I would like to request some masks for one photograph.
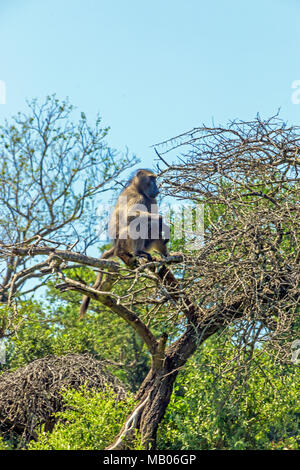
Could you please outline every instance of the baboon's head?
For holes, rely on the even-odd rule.
[[[139,192],[149,199],[154,199],[159,193],[159,192],[156,181],[157,176],[151,171],[150,170],[140,169],[142,170],[138,170],[133,180],[133,182]]]

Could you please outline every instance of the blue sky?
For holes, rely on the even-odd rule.
[[[133,0],[0,0],[0,79],[6,82],[6,104],[0,105],[0,121],[25,108],[25,100],[54,93],[60,98],[68,96],[71,102],[93,119],[98,111],[102,115],[104,124],[111,126],[108,143],[121,151],[126,147],[141,158],[144,166],[150,167],[154,154],[151,145],[202,124],[225,123],[230,119],[251,119],[258,113],[267,118],[281,108],[281,117],[294,124],[299,124],[300,106],[292,103],[292,83],[300,78],[300,0],[203,1],[199,0],[154,0],[150,2]]]

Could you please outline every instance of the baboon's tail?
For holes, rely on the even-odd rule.
[[[84,296],[81,304],[80,311],[80,318],[81,320],[84,316],[88,308],[90,301],[90,297],[86,296]]]
[[[81,320],[84,316],[87,310],[90,303],[90,297],[88,296],[84,296],[82,302],[80,309],[80,318]],[[94,289],[98,289],[100,287],[102,280],[102,275],[104,274],[99,272],[95,283],[93,286]]]
[[[84,296],[81,304],[80,311],[80,318],[81,320],[84,316],[89,306],[90,302],[90,297],[88,296]],[[114,248],[111,248],[111,249],[104,252],[100,259],[107,259],[114,255]],[[95,283],[93,286],[94,289],[98,289],[100,287],[102,280],[102,275],[104,274],[99,272]]]

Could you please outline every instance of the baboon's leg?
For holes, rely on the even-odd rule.
[[[134,263],[134,256],[130,253],[125,252],[123,253],[119,253],[118,256],[127,266],[132,267]]]
[[[146,244],[145,249],[150,251],[152,249],[156,250],[159,253],[163,256],[167,257],[168,255],[168,249],[167,244],[169,240],[165,239],[159,239],[155,240],[151,240],[147,243]]]
[[[145,251],[141,250],[138,250],[140,251],[137,251],[135,255],[137,256],[135,257],[143,257],[147,258],[147,260],[151,262],[153,260],[151,255]]]
[[[147,241],[143,239],[138,239],[133,241],[134,245],[134,250],[133,250],[135,258],[136,257],[143,257],[147,258],[148,261],[152,261],[152,258],[150,254],[145,251],[145,245]]]

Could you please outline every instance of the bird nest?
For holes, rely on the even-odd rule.
[[[36,436],[34,429],[41,424],[45,424],[45,430],[52,431],[55,421],[55,413],[63,409],[62,391],[68,388],[78,389],[83,385],[90,389],[105,390],[109,387],[113,389],[116,394],[116,400],[120,400],[126,397],[126,391],[121,382],[106,370],[102,362],[87,354],[69,354],[61,357],[49,356],[37,360],[13,372],[7,371],[0,375],[0,430],[4,433],[11,433],[22,436],[22,441],[28,441]]]

